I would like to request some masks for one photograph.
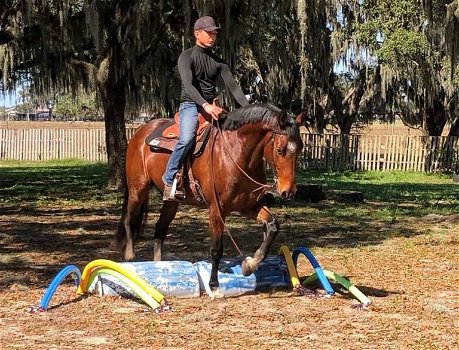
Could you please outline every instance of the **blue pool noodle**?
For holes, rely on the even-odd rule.
[[[62,269],[53,279],[44,294],[40,303],[40,309],[45,311],[48,307],[49,303],[57,288],[64,279],[69,275],[73,273],[76,274],[75,283],[77,287],[81,278],[81,273],[79,269],[74,265],[68,265]]]
[[[319,264],[309,249],[303,246],[301,246],[294,249],[292,253],[292,259],[294,263],[295,267],[297,267],[297,263],[299,254],[303,254],[307,258],[311,264],[322,286],[327,293],[328,294],[334,294],[334,291],[331,285],[325,275]]]

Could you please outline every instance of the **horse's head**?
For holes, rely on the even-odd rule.
[[[299,130],[301,119],[296,120],[280,109],[274,106],[267,104],[253,104],[248,106],[232,111],[222,123],[222,128],[226,130],[236,130],[248,125],[252,126],[245,130],[251,134],[245,139],[255,140],[255,135],[261,136],[254,148],[262,145],[263,156],[273,169],[277,190],[280,196],[284,198],[290,198],[296,191],[295,178],[298,157],[302,151],[303,145]],[[256,134],[253,130],[257,130]]]
[[[273,135],[270,141],[266,146],[264,150],[264,157],[273,170],[277,193],[283,198],[289,198],[295,194],[296,188],[295,177],[298,157],[303,149],[303,144],[299,130],[301,120],[293,118],[284,114],[279,121],[279,126],[273,128]]]

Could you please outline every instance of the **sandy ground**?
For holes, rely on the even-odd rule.
[[[365,229],[354,226],[347,227],[348,237],[337,239],[333,232],[338,229],[337,223],[308,219],[312,212],[320,211],[334,203],[310,204],[307,209],[273,208],[274,212],[282,219],[283,232],[279,237],[273,252],[283,243],[291,248],[307,243],[324,268],[343,274],[373,301],[369,309],[359,310],[353,307],[357,302],[351,295],[335,285],[336,295],[329,298],[299,296],[290,289],[256,293],[211,301],[206,295],[189,299],[168,298],[173,310],[160,314],[152,313],[147,306],[136,301],[118,297],[77,296],[70,277],[56,292],[47,312],[28,313],[29,307],[38,304],[52,277],[64,266],[71,263],[82,269],[89,262],[97,258],[118,259],[111,243],[118,219],[118,207],[102,209],[92,206],[59,208],[47,206],[24,209],[0,206],[0,349],[72,349],[76,347],[107,349],[290,349],[298,347],[314,349],[456,349],[458,345],[459,313],[459,257],[458,219],[439,217],[393,223],[371,222]],[[207,259],[207,223],[201,212],[192,208],[184,208],[173,223],[170,236],[165,246],[166,258],[193,261]],[[260,241],[259,227],[236,218],[229,220],[229,226],[244,253],[252,254]],[[151,255],[151,235],[136,246],[138,260],[149,260]],[[299,270],[301,276],[309,275],[313,270],[305,259],[300,259]],[[227,240],[225,256],[237,256],[236,251]],[[150,218],[153,224],[159,207],[153,206]]]

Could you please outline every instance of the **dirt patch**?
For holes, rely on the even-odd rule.
[[[404,125],[401,121],[397,121],[397,122],[389,124],[390,123],[379,123],[377,122],[367,126],[361,130],[361,133],[367,135],[405,135],[418,136],[422,136],[422,128],[414,128]]]
[[[34,121],[0,121],[0,129],[105,129],[105,122],[95,121]],[[142,124],[136,123],[129,123],[125,126],[135,128]]]
[[[118,222],[119,206],[100,208],[93,205],[58,208],[47,206],[31,208],[14,208],[3,206],[0,216],[0,348],[65,349],[80,347],[111,349],[290,349],[298,347],[325,349],[452,349],[458,347],[459,311],[459,245],[457,221],[409,220],[392,224],[372,222],[367,226],[363,222],[347,228],[349,234],[337,236],[336,230],[347,223],[338,223],[317,216],[311,221],[311,213],[324,211],[332,202],[307,205],[280,206],[272,210],[281,221],[282,229],[272,253],[275,254],[281,243],[292,247],[307,244],[323,267],[346,276],[374,302],[367,310],[357,310],[352,307],[356,300],[336,286],[337,294],[330,298],[299,297],[292,290],[277,290],[267,293],[257,293],[212,301],[206,296],[190,299],[169,298],[173,310],[159,315],[152,313],[144,304],[118,297],[76,296],[75,287],[70,279],[62,285],[52,299],[50,310],[44,313],[28,313],[29,306],[38,304],[52,277],[64,266],[71,263],[83,268],[90,261],[100,258],[119,260],[111,243]],[[165,248],[166,258],[193,261],[207,259],[208,246],[207,221],[201,210],[183,207],[172,226]],[[230,229],[244,254],[253,254],[261,240],[260,227],[237,217],[228,219]],[[151,235],[136,245],[137,260],[149,260],[151,252]],[[300,258],[299,271],[302,276],[311,273],[311,266]],[[157,216],[160,204],[153,204],[150,216],[150,233]],[[225,257],[233,257],[238,254],[227,239]]]
[[[86,122],[80,121],[70,122],[48,121],[0,121],[0,129],[73,129],[71,128],[80,129],[104,129],[104,122]]]
[[[98,121],[69,121],[65,122],[57,121],[0,121],[0,129],[28,129],[32,128],[45,129],[104,129],[104,122]],[[418,136],[422,135],[422,130],[405,126],[402,122],[398,121],[392,124],[384,123],[375,123],[367,126],[359,130],[358,133],[362,133],[366,135],[413,135]],[[143,124],[139,123],[129,123],[125,126],[128,128],[136,128]]]

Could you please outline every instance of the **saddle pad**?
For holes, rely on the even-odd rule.
[[[147,137],[145,140],[146,144],[150,146],[155,146],[151,144],[152,141],[157,138],[162,136],[164,130],[175,123],[173,119],[165,119],[163,123],[149,135]]]
[[[176,125],[172,122],[170,123],[165,123],[152,132],[146,139],[145,141],[148,146],[150,146],[151,151],[156,152],[170,153],[173,151],[178,140],[178,138],[172,138],[164,136],[164,131],[171,127],[172,125]],[[208,140],[209,134],[211,127],[211,123],[207,123],[200,126],[197,132],[196,141],[192,153],[195,157],[201,155]]]

